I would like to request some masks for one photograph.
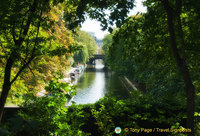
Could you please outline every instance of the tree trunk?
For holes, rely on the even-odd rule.
[[[195,92],[195,88],[192,82],[189,70],[186,63],[185,56],[185,52],[183,47],[184,47],[183,43],[184,43],[183,33],[181,33],[180,34],[181,41],[182,47],[183,58],[180,57],[178,50],[176,41],[176,37],[174,28],[173,19],[173,13],[168,0],[164,0],[162,1],[167,14],[168,28],[170,36],[171,47],[173,55],[175,59],[177,65],[182,75],[184,81],[187,98],[187,128],[191,129],[192,131],[193,132],[188,135],[194,136],[194,104]],[[179,30],[180,32],[183,30],[181,29],[180,31],[180,27],[183,28],[180,26],[179,25]]]
[[[10,80],[11,76],[11,69],[14,62],[14,57],[12,57],[13,55],[12,56],[13,52],[7,61],[5,69],[4,80],[4,82],[1,94],[0,101],[0,122],[1,124],[3,114],[4,108],[8,94],[11,88],[11,84]]]
[[[17,48],[19,49],[23,43],[25,38],[23,37],[26,36],[27,36],[33,18],[33,16],[36,10],[38,2],[38,0],[34,0],[33,3],[33,4],[30,8],[30,12],[28,16],[26,24],[24,28],[22,28],[23,32],[23,36],[20,36],[18,40],[15,39],[15,32],[13,31],[12,33],[15,46],[16,48],[17,46],[16,50],[13,51],[7,61],[4,73],[4,79],[3,86],[0,98],[0,122],[1,124],[4,108],[8,94],[11,88],[12,83],[16,80],[21,73],[28,65],[34,58],[34,52],[35,48],[34,48],[32,56],[29,61],[25,64],[21,68],[11,82],[11,71],[13,64],[15,61],[17,57],[19,57],[18,53],[17,52]],[[38,29],[38,31],[37,36],[39,32],[39,27]]]
[[[11,88],[10,84],[8,83],[4,83],[3,86],[3,88],[0,99],[0,123],[1,123],[4,111],[4,108],[6,101],[9,91]]]
[[[185,45],[184,35],[183,33],[181,19],[180,15],[181,13],[181,6],[182,2],[181,0],[177,0],[177,20],[179,36],[182,49],[182,53],[183,63],[186,68],[185,67],[186,75],[184,77],[185,84],[186,86],[187,102],[187,117],[188,115],[187,122],[187,127],[189,128],[191,128],[189,127],[194,128],[194,109],[195,109],[194,105],[195,105],[194,101],[195,97],[195,88],[193,84],[192,85],[192,81],[190,75],[189,70],[186,63]],[[194,130],[193,131],[194,133]]]

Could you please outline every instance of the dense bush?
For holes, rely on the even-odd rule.
[[[2,134],[14,136],[51,136],[60,135],[64,136],[73,135],[86,135],[79,130],[79,129],[71,127],[66,120],[68,118],[66,117],[67,111],[66,105],[73,95],[75,95],[75,87],[69,85],[65,83],[59,82],[59,78],[54,77],[54,80],[50,81],[46,89],[50,94],[43,97],[37,97],[35,96],[31,93],[24,96],[24,102],[21,106],[22,108],[15,117],[10,117],[12,118],[8,119],[6,123],[4,123],[4,129],[0,129],[0,134]]]
[[[159,134],[157,128],[166,129],[176,129],[186,128],[186,114],[184,108],[184,104],[182,104],[175,99],[171,100],[157,100],[153,99],[150,95],[148,96],[141,95],[139,92],[135,92],[134,99],[120,100],[116,98],[107,96],[101,99],[97,102],[93,104],[78,105],[72,104],[72,106],[64,106],[68,100],[63,93],[56,92],[49,96],[38,98],[32,95],[26,97],[27,101],[23,104],[26,109],[22,111],[24,112],[19,112],[18,116],[9,119],[6,125],[8,132],[10,132],[12,136],[21,136],[25,135],[32,136],[40,136],[84,136],[88,135],[97,136],[109,136],[116,135],[114,130],[117,126],[121,127],[122,131],[119,135],[129,135],[133,136],[135,135],[139,136],[150,135],[154,136],[157,135],[176,135],[186,135],[183,133],[167,133],[161,132]],[[140,130],[140,133],[133,132],[133,128],[134,129]],[[196,118],[197,120],[200,114],[196,113]],[[142,132],[142,128],[145,128],[147,132]]]
[[[171,102],[168,103],[155,101],[150,97],[146,96],[141,96],[133,100],[118,100],[114,98],[105,97],[105,98],[92,105],[74,105],[68,108],[68,115],[76,115],[77,109],[84,114],[84,120],[79,119],[79,122],[85,124],[81,128],[84,132],[88,132],[94,135],[111,135],[115,134],[114,129],[118,126],[122,128],[122,132],[121,135],[138,135],[137,133],[125,132],[125,129],[132,128],[138,129],[145,128],[151,129],[158,128],[170,128],[178,123],[185,128],[185,114],[183,105],[179,105],[175,103]],[[169,135],[169,133],[161,133],[164,135]],[[146,133],[140,133],[140,135],[144,135]],[[155,135],[155,132],[150,134]],[[70,119],[73,121],[73,118]]]

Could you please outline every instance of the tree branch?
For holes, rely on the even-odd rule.
[[[27,66],[34,77],[35,78],[36,77],[34,73],[29,65],[27,65]],[[26,64],[27,63],[25,59],[22,58],[22,59],[25,63]]]
[[[28,67],[31,71],[33,75],[34,75],[34,74],[29,66],[30,62],[35,58],[34,52],[35,53],[37,43],[39,32],[40,28],[39,30],[40,26],[40,22],[39,20],[37,27],[37,32],[35,41],[34,48],[33,48],[31,56],[28,62],[27,62],[24,60],[25,63],[20,69],[16,75],[10,83],[12,84],[19,76],[26,67]],[[42,15],[42,9],[40,15],[41,17]]]
[[[16,82],[16,80],[22,72],[30,63],[35,57],[31,57],[28,62],[23,65],[15,76],[10,83],[11,85],[15,80]]]
[[[34,0],[33,4],[31,8],[30,13],[28,17],[27,22],[25,26],[25,29],[23,31],[23,36],[20,36],[18,40],[17,41],[17,45],[20,46],[21,46],[24,40],[24,36],[26,36],[27,35],[31,24],[32,18],[33,17],[32,14],[34,14],[36,10],[37,4],[38,1],[36,0]]]
[[[25,20],[25,16],[29,13],[30,9],[29,9],[24,13],[22,22],[21,23],[21,28],[20,26],[21,29],[19,34],[19,38],[21,36],[23,28],[24,20]]]
[[[16,43],[16,40],[15,33],[16,35],[15,30],[15,21],[12,28],[12,36],[15,43]]]

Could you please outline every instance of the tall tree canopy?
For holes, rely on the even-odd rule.
[[[108,28],[111,32],[112,31],[112,27],[115,23],[118,26],[122,25],[125,20],[126,19],[130,9],[132,9],[134,6],[134,0],[79,0],[75,1],[73,0],[69,0],[69,5],[73,5],[73,8],[69,7],[70,8],[66,8],[65,12],[64,17],[66,21],[66,25],[70,28],[72,28],[76,27],[85,21],[87,17],[86,15],[88,15],[91,19],[95,19],[101,22],[102,29],[104,30]],[[109,10],[110,12],[110,14],[106,14],[105,10]]]
[[[18,1],[14,0],[2,0],[0,6],[0,23],[0,37],[1,53],[0,55],[3,68],[3,75],[2,88],[0,100],[0,120],[1,120],[4,107],[6,100],[12,85],[19,77],[26,68],[30,68],[29,66],[33,60],[37,60],[41,56],[45,54],[51,56],[58,55],[56,54],[62,55],[75,50],[74,46],[68,47],[66,46],[71,43],[68,38],[63,35],[65,33],[63,27],[61,30],[62,24],[62,16],[58,19],[48,15],[52,6],[56,6],[63,1],[65,5],[64,13],[65,25],[69,28],[75,28],[86,19],[85,13],[88,13],[91,18],[101,21],[104,29],[108,28],[108,24],[112,25],[115,21],[119,25],[121,25],[125,19],[125,15],[129,12],[127,11],[134,6],[133,0],[129,0],[127,1],[123,0],[117,1],[119,0],[96,1],[88,0],[89,1],[81,0],[76,1],[72,0],[67,1],[61,0],[50,0],[46,1],[42,0],[23,0]],[[108,9],[112,11],[109,17],[111,21],[108,21],[105,17],[104,9]],[[43,31],[48,31],[48,35],[46,32]],[[58,23],[55,25],[53,24]]]
[[[79,31],[78,33],[77,31],[77,37],[76,39],[77,43],[83,48],[79,51],[76,51],[74,55],[74,60],[76,63],[80,63],[85,64],[88,60],[88,59],[93,57],[94,53],[95,55],[97,51],[97,44],[94,38],[88,33],[83,31]]]
[[[31,62],[38,62],[44,55],[53,56],[57,55],[60,56],[64,55],[72,49],[68,47],[73,43],[70,39],[70,33],[66,31],[65,25],[59,18],[55,18],[51,13],[50,10],[57,10],[52,8],[53,6],[57,5],[63,1],[55,0],[46,1],[40,0],[26,0],[24,1],[2,0],[0,6],[0,23],[0,39],[1,53],[0,51],[1,68],[3,80],[1,82],[3,87],[2,88],[0,100],[0,120],[1,120],[4,107],[6,100],[12,85],[20,76],[24,72],[25,68],[29,68],[30,72],[31,70],[30,63],[33,67],[37,63],[31,64]],[[59,7],[62,8],[62,6]]]
[[[187,100],[180,103],[184,103],[187,110],[187,127],[192,129],[194,134],[194,115],[195,95],[194,88],[199,88],[199,69],[199,63],[195,60],[199,60],[198,45],[199,47],[198,38],[194,38],[194,34],[198,33],[197,29],[200,27],[196,26],[200,20],[196,18],[199,12],[196,8],[198,4],[194,5],[193,1],[184,1],[179,0],[175,1],[166,0],[156,1],[147,0],[145,3],[148,12],[141,15],[130,17],[114,35],[112,44],[108,43],[109,51],[105,50],[108,54],[108,58],[107,60],[112,69],[123,75],[127,75],[135,82],[145,84],[147,91],[154,94],[158,99],[163,97],[173,99],[175,94],[179,93],[179,94],[183,95],[183,90],[185,90],[184,94]],[[105,37],[105,42],[107,37]]]

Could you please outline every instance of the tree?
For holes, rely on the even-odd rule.
[[[76,51],[74,55],[74,59],[76,63],[80,63],[85,64],[88,60],[89,58],[93,57],[93,56],[97,51],[97,44],[95,40],[89,33],[82,31],[78,31],[77,33],[77,37],[75,38],[77,43],[78,44],[83,48],[79,51]]]
[[[122,25],[127,17],[128,12],[129,14],[129,9],[132,9],[134,6],[134,1],[136,0],[106,0],[102,1],[84,0],[80,0],[76,1],[72,0],[69,0],[69,4],[74,8],[68,7],[65,9],[64,18],[66,21],[66,23],[67,27],[71,29],[76,27],[83,23],[87,17],[85,16],[88,15],[91,19],[95,19],[101,22],[102,29],[105,30],[108,28],[110,32],[111,30],[112,32],[112,27],[115,23],[116,24],[118,28],[121,24]],[[111,11],[111,13],[106,15],[105,10],[107,10]]]
[[[62,1],[58,1],[54,0],[50,1],[35,0],[27,1],[3,0],[1,2],[0,13],[1,17],[0,21],[1,21],[0,29],[1,45],[4,50],[2,56],[4,63],[5,61],[4,70],[4,77],[2,90],[0,100],[0,121],[1,121],[5,103],[10,90],[12,85],[17,79],[24,70],[34,59],[44,53],[48,50],[48,46],[44,46],[47,41],[50,40],[49,37],[42,36],[40,32],[41,29],[47,29],[51,28],[53,22],[45,15],[50,9],[50,5],[57,4]]]
[[[196,76],[200,74],[198,73],[191,72],[195,69],[197,69],[198,65],[194,60],[195,58],[191,56],[197,56],[194,50],[198,47],[196,45],[199,40],[193,37],[193,33],[198,33],[192,27],[192,26],[197,29],[199,26],[193,26],[188,20],[195,20],[197,11],[196,10],[197,6],[192,5],[195,3],[188,1],[182,4],[180,0],[176,2],[164,0],[162,1],[149,1],[151,0],[145,2],[148,9],[147,13],[142,15],[142,17],[137,19],[137,17],[128,19],[116,33],[113,38],[113,43],[110,47],[109,52],[109,57],[111,57],[109,63],[113,69],[121,72],[126,75],[134,75],[135,79],[140,82],[145,82],[148,86],[147,90],[152,90],[158,88],[156,92],[158,94],[158,90],[175,90],[173,89],[181,90],[185,88],[187,103],[186,110],[187,108],[187,127],[192,129],[191,135],[194,135],[194,113],[194,98],[195,94],[193,82],[194,81],[198,82],[198,78]],[[177,81],[181,83],[180,88],[176,83]],[[131,73],[125,73],[130,71],[131,68],[134,71]],[[191,43],[193,40],[196,42],[192,45]],[[128,62],[127,64],[123,65],[127,60]],[[188,52],[189,50],[193,50],[193,52]],[[167,51],[171,49],[171,53]],[[163,10],[162,6],[166,7]],[[170,36],[167,36],[169,32]],[[170,45],[168,41],[171,41]],[[191,39],[192,36],[194,39]],[[184,44],[187,43],[188,45]]]
[[[52,29],[44,30],[42,28],[40,32],[42,36],[52,37],[54,38],[50,40],[49,47],[50,47],[47,52],[43,53],[40,57],[35,58],[29,66],[32,69],[27,69],[23,71],[23,72],[18,79],[18,81],[24,82],[27,87],[29,91],[36,93],[43,90],[48,81],[52,80],[53,77],[57,76],[57,73],[64,75],[67,73],[67,68],[71,66],[72,62],[71,62],[70,58],[72,55],[72,53],[70,53],[70,48],[73,48],[74,40],[73,35],[71,31],[67,30],[64,24],[64,20],[62,19],[62,15],[64,4],[65,3],[60,3],[56,6],[51,6],[50,10],[47,14],[50,19],[55,22],[52,26]],[[13,97],[11,94],[20,94],[18,91],[15,91],[16,86],[12,86],[12,88],[9,94],[11,95],[8,96]],[[18,86],[19,89],[22,88]]]
[[[88,57],[91,58],[97,51],[97,44],[95,40],[89,33],[83,31],[79,31],[81,32],[78,32],[78,39],[77,40],[82,43],[85,44],[88,52]]]
[[[105,37],[104,35],[102,48],[105,54],[108,54],[109,47],[111,46],[112,42],[112,35],[111,34],[107,34]]]
[[[88,58],[88,53],[87,46],[85,45],[83,45],[81,50],[75,52],[73,57],[75,62],[75,63],[79,63],[84,64],[87,62]]]
[[[194,134],[194,108],[195,92],[195,88],[193,84],[186,60],[185,49],[185,41],[183,32],[182,27],[180,15],[181,14],[182,2],[181,0],[177,0],[176,5],[176,11],[173,11],[171,6],[168,0],[163,0],[162,2],[167,14],[168,27],[170,36],[171,47],[173,55],[178,67],[179,68],[183,78],[185,85],[186,94],[187,98],[187,127],[192,129],[193,136]],[[178,25],[178,36],[176,36],[177,34],[175,33],[174,24],[174,17],[176,17],[176,21]],[[179,37],[179,41],[180,41],[182,57],[181,57],[179,52],[178,49],[177,41],[177,37]]]

